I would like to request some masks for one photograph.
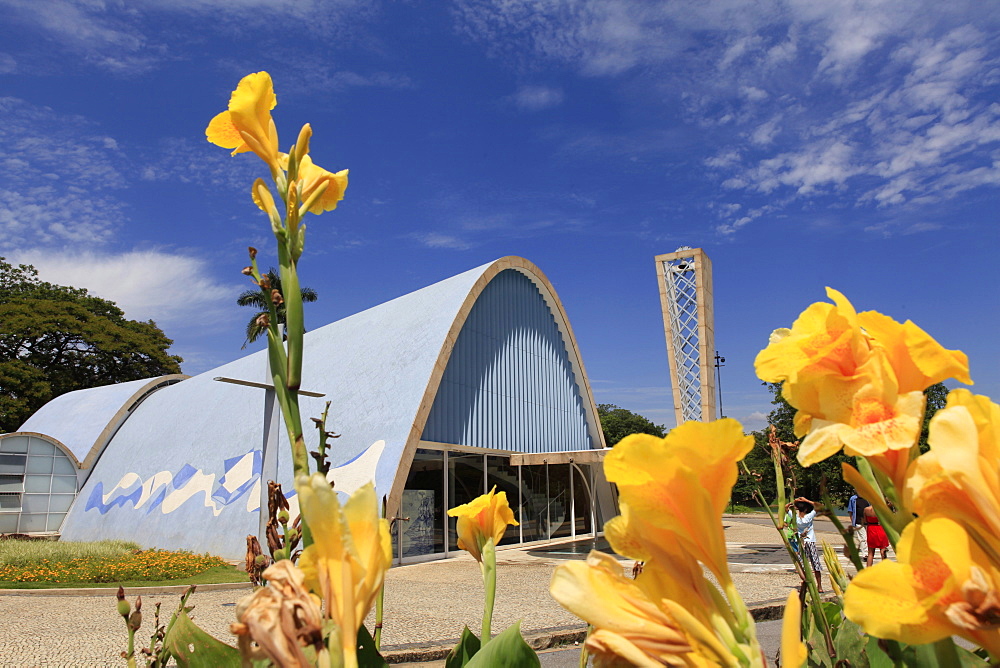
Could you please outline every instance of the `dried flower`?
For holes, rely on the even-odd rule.
[[[323,623],[319,599],[305,590],[303,573],[288,560],[277,561],[262,574],[268,581],[267,586],[242,599],[237,605],[237,617],[239,622],[231,624],[230,630],[238,636],[239,649],[244,657],[252,660],[269,659],[279,666],[312,666],[302,648],[311,645],[318,651],[324,650],[322,629]]]

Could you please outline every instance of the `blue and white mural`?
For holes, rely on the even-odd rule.
[[[116,508],[151,513],[157,510],[164,514],[172,513],[190,500],[206,508],[216,517],[245,496],[243,506],[246,512],[259,512],[261,505],[261,450],[252,450],[242,455],[225,460],[222,474],[216,484],[216,476],[185,463],[176,473],[160,471],[145,479],[133,472],[125,473],[107,492],[100,480],[93,485],[86,503],[85,511],[95,510],[104,515]],[[353,460],[330,470],[328,476],[343,500],[362,486],[374,480],[377,465],[385,446],[385,440],[378,440]],[[295,513],[298,509],[293,488],[286,493]]]

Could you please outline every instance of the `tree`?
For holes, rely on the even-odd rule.
[[[256,308],[258,312],[253,315],[246,326],[246,339],[241,349],[245,349],[250,344],[256,341],[261,335],[265,334],[267,328],[259,322],[259,318],[264,315],[269,315],[268,305],[263,288],[258,288],[245,291],[238,296],[237,301],[238,306],[250,306]],[[269,290],[276,290],[283,295],[280,273],[272,266],[262,278],[267,278],[270,286]],[[319,296],[313,289],[301,286],[300,291],[303,302],[316,302]],[[286,319],[284,302],[276,307],[278,324],[284,324]]]
[[[777,439],[782,442],[794,444],[801,440],[794,435],[793,422],[796,411],[781,394],[782,385],[778,383],[764,383],[773,395],[772,403],[775,407],[768,416],[768,428],[754,433],[755,447],[744,461],[750,471],[749,477],[741,468],[738,482],[734,488],[733,502],[750,505],[756,503],[752,497],[752,489],[755,484],[760,485],[767,499],[775,499],[776,489],[768,442],[768,429],[774,425]],[[853,458],[846,455],[841,451],[823,461],[806,468],[797,463],[795,448],[788,450],[788,469],[795,482],[795,493],[815,500],[819,499],[823,477],[826,478],[829,493],[834,502],[845,503],[852,492],[851,487],[843,480],[841,466],[845,462],[854,464]],[[928,448],[927,440],[928,426],[933,415],[945,405],[948,390],[942,382],[929,387],[924,391],[926,402],[922,432],[918,443],[920,452],[926,452]]]
[[[152,322],[129,321],[114,303],[91,295],[84,289],[56,285],[38,280],[38,271],[31,265],[13,266],[0,257],[0,433],[13,431],[31,414],[51,399],[69,391],[180,372],[181,358],[167,353],[172,341]]]
[[[622,440],[625,436],[635,433],[651,434],[662,438],[665,434],[665,426],[657,425],[646,418],[630,411],[612,404],[599,404],[597,408],[606,443],[610,447]]]

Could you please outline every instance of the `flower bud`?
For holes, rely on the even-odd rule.
[[[270,279],[267,275],[263,275],[258,283],[259,287],[263,290],[267,290],[271,289]]]
[[[264,329],[268,328],[270,325],[270,319],[269,314],[263,313],[257,317],[256,321],[256,325]]]
[[[280,523],[284,525],[288,524],[289,518],[289,514],[287,510],[283,509],[279,511],[277,518]]]
[[[142,616],[141,612],[137,609],[129,616],[128,621],[128,625],[130,629],[134,631],[140,629],[142,621]]]
[[[272,289],[271,294],[271,299],[273,304],[277,307],[283,304],[283,297],[281,293],[276,289]]]
[[[256,259],[258,253],[257,249],[251,246],[252,247],[248,247],[248,251],[250,259],[252,260]]]
[[[116,595],[118,601],[117,606],[118,613],[122,616],[127,619],[131,610],[131,606],[125,598],[124,588],[120,586]]]
[[[245,266],[241,271],[242,274],[247,276],[251,276],[253,272],[253,268],[250,266]]]

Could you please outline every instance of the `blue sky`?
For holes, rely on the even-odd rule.
[[[843,291],[858,307],[912,319],[946,345],[969,353],[977,392],[999,396],[997,219],[1000,204],[1000,3],[991,1],[829,0],[675,2],[466,0],[430,3],[353,0],[0,0],[0,256],[37,265],[46,280],[84,287],[119,304],[132,319],[154,319],[173,340],[189,374],[238,358],[248,312],[235,306],[248,245],[271,249],[268,221],[249,201],[249,183],[265,169],[251,153],[235,157],[204,141],[204,130],[244,74],[270,71],[279,101],[274,113],[283,145],[290,144],[305,121],[314,125],[313,156],[326,169],[351,169],[348,195],[336,212],[310,220],[302,280],[321,296],[307,311],[307,326],[316,327],[505,255],[524,255],[548,274],[566,307],[598,402],[615,403],[673,426],[668,371],[653,257],[685,245],[704,248],[714,263],[717,349],[728,359],[722,374],[724,412],[758,429],[771,406],[751,364],[773,328],[787,325],[829,285]]]

